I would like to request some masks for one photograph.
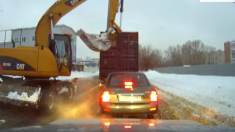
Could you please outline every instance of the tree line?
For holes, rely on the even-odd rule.
[[[153,69],[160,67],[170,67],[174,66],[193,65],[216,64],[219,60],[218,53],[215,47],[207,45],[206,45],[200,40],[193,40],[191,41],[189,40],[182,45],[170,46],[164,51],[160,50],[161,49],[153,48],[150,44],[144,46],[140,44],[139,45],[139,66],[140,70],[144,70]]]

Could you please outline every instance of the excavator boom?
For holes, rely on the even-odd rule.
[[[50,15],[52,15],[53,22],[53,26],[65,15],[74,9],[78,6],[82,4],[82,3],[86,1],[87,0],[58,0],[49,8],[41,18],[37,26],[35,34],[35,41],[37,45],[37,46],[41,46],[48,47],[48,38],[51,31]]]
[[[106,31],[107,30],[110,28],[116,28],[115,31],[116,29],[118,33],[121,32],[122,32],[120,28],[119,28],[115,22],[116,15],[118,11],[119,0],[109,0],[108,10],[107,23],[107,27]]]

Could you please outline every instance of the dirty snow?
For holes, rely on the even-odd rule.
[[[22,92],[20,96],[18,93],[19,92],[10,92],[9,91],[8,96],[6,96],[6,98],[18,100],[27,101],[32,102],[36,102],[37,101],[41,91],[41,88],[40,88],[34,92],[32,96],[31,94],[30,98],[26,92]]]
[[[25,80],[25,77],[21,76],[17,76],[9,75],[2,75],[4,76],[14,78],[23,78],[21,79]],[[0,81],[3,82],[2,78],[0,78]]]
[[[97,41],[98,40],[105,41],[109,41],[108,38],[108,34],[114,30],[112,27],[110,27],[107,32],[102,33],[96,36]]]
[[[55,79],[62,80],[72,80],[74,78],[84,78],[88,77],[97,76],[99,75],[99,71],[88,72],[84,72],[72,71],[70,76],[60,76]],[[6,76],[16,78],[22,78],[22,76],[17,76],[7,75],[3,75]],[[0,77],[0,82],[2,80]],[[50,78],[51,80],[54,78]],[[86,66],[85,68],[87,68]],[[23,78],[24,80],[24,77]]]
[[[106,38],[104,33],[103,35],[102,33],[101,38],[99,34],[88,34],[83,30],[81,29],[77,31],[78,35],[81,39],[91,50],[96,51],[100,51],[109,49],[111,45],[109,40],[107,40],[107,36]]]
[[[62,88],[59,92],[59,94],[66,93],[68,92],[68,88],[64,87],[62,87]]]
[[[34,94],[29,97],[27,92],[22,92],[20,96],[18,93],[19,92],[13,91],[9,92],[7,96],[5,97],[11,99],[26,101],[35,102],[38,100],[38,99],[41,89],[39,89],[33,93]],[[71,72],[71,75],[69,76],[61,76],[56,79],[60,80],[72,80],[74,78],[84,78],[88,77],[97,76],[99,75],[99,71],[94,71],[96,72]],[[60,93],[67,92],[68,92],[68,89],[66,88],[62,88],[60,92]],[[6,75],[8,76],[18,78],[23,76],[16,76]]]
[[[32,129],[36,128],[37,129],[43,129],[43,127],[41,126],[26,126],[24,127],[14,128],[10,130],[19,130]]]
[[[0,120],[0,125],[6,122],[5,121],[5,120]]]
[[[161,89],[187,99],[193,102],[213,109],[219,113],[224,115],[231,116],[235,116],[235,98],[234,94],[235,92],[235,88],[234,83],[235,77],[215,76],[210,76],[190,75],[170,74],[166,74],[160,73],[156,71],[147,71],[149,72],[145,72],[146,76],[148,77],[152,84],[156,85],[157,86]]]
[[[102,35],[97,35],[96,38],[96,40],[106,41],[110,41],[107,39],[107,34],[100,34]]]

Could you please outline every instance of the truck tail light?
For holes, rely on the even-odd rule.
[[[125,88],[132,88],[133,82],[124,82]]]
[[[151,101],[152,102],[156,102],[157,100],[157,92],[155,91],[151,91],[150,97]]]
[[[110,98],[109,91],[104,91],[102,95],[102,102],[109,102],[110,100]]]

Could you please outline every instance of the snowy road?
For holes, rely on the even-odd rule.
[[[160,117],[164,120],[194,120],[206,125],[222,125],[231,126],[235,127],[234,118],[230,118],[235,114],[235,108],[233,93],[235,93],[232,83],[235,77],[220,77],[206,76],[186,75],[164,74],[159,73],[155,71],[149,71],[145,73],[150,80],[153,85],[155,85],[158,92],[159,102],[160,104],[158,112]],[[0,109],[0,129],[12,127],[26,126],[33,125],[45,125],[54,120],[64,118],[99,118],[95,116],[93,110],[98,91],[90,93],[86,94],[79,101],[79,98],[76,102],[69,104],[60,104],[61,106],[60,110],[57,113],[47,117],[41,117],[35,116],[32,110],[30,109],[12,107],[8,109]],[[67,80],[76,77],[82,78],[85,77],[98,76],[99,72],[73,72],[70,77],[62,77],[58,79]],[[80,89],[80,96],[87,91],[93,86],[88,83],[86,86],[82,86],[78,89]]]
[[[33,109],[28,109],[24,107],[22,108],[12,106],[8,108],[4,109],[0,109],[0,121],[1,119],[0,129],[2,129],[14,127],[18,127],[34,125],[45,125],[55,120],[65,118],[100,118],[96,116],[95,115],[95,104],[97,104],[97,97],[99,92],[97,90],[99,89],[95,89],[91,91],[89,90],[95,87],[90,83],[89,82],[89,77],[87,81],[82,81],[88,83],[85,85],[79,85],[81,86],[77,89],[80,89],[80,95],[77,96],[75,101],[73,103],[67,104],[62,103],[58,105],[59,109],[56,113],[49,116],[36,116],[32,110]],[[171,107],[168,103],[163,100],[162,99],[161,95],[159,95],[159,100],[160,104],[159,109],[159,118],[160,116],[163,120],[166,119],[172,119],[176,120],[179,119],[176,115],[175,111]],[[73,73],[72,76],[75,77],[85,77],[94,76],[98,74],[99,73]],[[68,78],[59,78],[65,80],[70,79],[70,77]],[[139,118],[143,118],[141,117],[136,117]],[[83,95],[85,96],[80,96]]]
[[[101,118],[95,115],[95,110],[99,91],[99,89],[94,87],[94,85],[89,85],[89,83],[86,85],[81,85],[83,86],[78,88],[82,89],[86,89],[85,92],[81,93],[75,101],[71,103],[60,103],[56,106],[59,108],[57,112],[49,116],[39,116],[35,115],[32,109],[28,109],[25,107],[20,108],[18,107],[14,107],[14,106],[4,109],[0,109],[0,120],[2,120],[2,123],[0,123],[0,129],[12,128],[13,127],[31,126],[46,125],[53,121],[58,120],[56,119],[71,118]],[[159,95],[159,101],[161,105],[159,107],[159,115],[158,117],[164,119],[172,119],[176,120],[179,119],[177,116],[176,112],[171,107],[168,103],[163,100],[162,99],[161,95]],[[111,118],[115,118],[112,116],[104,116],[102,117]],[[138,117],[137,115],[137,118],[146,118],[144,117]],[[90,89],[94,89],[91,92]],[[83,94],[86,93],[88,94]]]

